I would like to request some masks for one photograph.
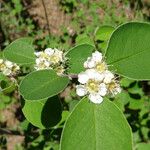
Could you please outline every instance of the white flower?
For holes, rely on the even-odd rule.
[[[107,88],[105,84],[103,83],[102,82],[103,78],[103,74],[98,73],[96,70],[92,69],[87,69],[85,72],[81,72],[78,76],[78,80],[81,84],[76,86],[76,91],[77,95],[82,96],[86,95],[86,94],[90,95],[88,96],[91,101],[95,103],[101,103],[103,99],[102,96],[105,96],[107,92]],[[95,100],[94,102],[94,98],[95,96]]]
[[[113,96],[121,92],[121,90],[120,85],[116,82],[118,81],[112,80],[111,83],[108,84],[108,87],[109,93],[113,95]]]
[[[0,59],[0,70],[4,75],[8,76],[12,75],[16,75],[18,71],[20,68],[16,63],[11,62],[7,60]]]
[[[104,83],[108,84],[109,83],[111,82],[114,77],[114,74],[107,70],[104,72]]]
[[[40,52],[35,52],[35,56],[37,57],[36,59],[36,63],[34,67],[36,70],[47,69],[53,69],[58,73],[56,74],[61,75],[63,74],[65,70],[63,65],[65,60],[65,58],[62,51],[59,50],[55,48],[54,49],[50,48],[46,48],[44,51]]]
[[[107,95],[108,94],[115,95],[120,92],[121,92],[121,89],[115,78],[114,74],[110,71],[108,69],[107,65],[104,61],[101,53],[97,51],[93,53],[91,57],[88,57],[86,61],[84,63],[84,68],[88,69],[87,70],[78,74],[78,80],[80,83],[81,84],[76,86],[76,91],[77,95],[82,96],[83,96],[87,95],[90,101],[94,103],[99,104],[103,101],[103,97]]]

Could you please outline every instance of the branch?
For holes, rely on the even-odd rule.
[[[44,0],[42,0],[42,3],[44,8],[45,16],[48,28],[49,38],[51,34],[50,31],[50,25],[48,20],[48,16],[45,4]]]
[[[4,135],[5,134],[10,135],[14,135],[23,136],[23,134],[18,131],[15,131],[7,129],[0,128],[0,135]]]

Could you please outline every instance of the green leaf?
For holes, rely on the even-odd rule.
[[[123,87],[129,87],[131,83],[135,82],[135,80],[133,80],[126,78],[122,78],[120,81],[120,85]]]
[[[138,109],[142,109],[144,104],[144,100],[143,99],[139,100],[133,99],[131,97],[130,102],[128,108],[135,110]]]
[[[29,44],[32,45],[33,43],[33,38],[29,37],[22,37],[24,38],[19,38],[18,40]]]
[[[109,42],[106,54],[106,58],[107,62],[111,69],[115,70],[118,74],[134,79],[143,80],[150,79],[150,68],[149,70],[150,62],[149,60],[150,56],[150,41],[149,43],[150,35],[150,24],[145,23],[141,23],[131,22],[133,23],[129,23],[122,25],[115,30],[112,35]]]
[[[106,99],[104,100],[102,104],[98,105],[89,102],[87,98],[83,98],[75,108],[69,117],[64,127],[61,140],[61,150],[73,150],[79,148],[77,149],[84,150],[110,150],[108,149],[115,150],[131,150],[132,148],[132,141],[131,130],[125,118],[120,110],[110,101]]]
[[[58,94],[59,93],[68,85],[69,81],[70,80],[66,77],[61,77],[56,74],[53,70],[40,70],[31,73],[24,78],[20,84],[19,89],[19,90],[21,94],[24,98],[24,99],[29,100],[34,100],[45,99],[53,96]]]
[[[22,39],[18,39],[13,42],[4,49],[4,57],[8,60],[14,62],[18,64],[31,64],[35,63],[35,58],[33,45],[32,47],[31,42],[32,42],[31,38],[20,38]]]
[[[61,119],[61,116],[62,110],[60,101],[57,96],[56,96],[48,99],[35,101],[31,101],[27,100],[23,101],[23,107],[22,109],[23,113],[28,121],[35,126],[43,129],[48,128],[49,128],[56,125]]]
[[[90,38],[91,37],[85,34],[81,34],[79,35],[78,35],[76,39],[76,43],[77,45],[81,44],[85,44],[86,43],[94,46],[94,41]]]
[[[148,144],[144,143],[140,143],[137,145],[137,149],[135,150],[150,150],[150,143]]]
[[[97,29],[95,35],[95,40],[99,40],[104,41],[110,40],[109,39],[111,35],[114,30],[114,27],[105,25],[106,26],[102,26]]]
[[[68,71],[70,73],[74,74],[79,73],[84,70],[83,64],[85,64],[83,63],[87,60],[87,56],[88,57],[93,53],[91,52],[95,49],[94,48],[92,45],[86,44],[82,44],[80,45],[79,45],[69,50],[69,51],[66,56],[69,60],[68,59],[69,63],[69,67],[70,67]]]
[[[13,81],[6,76],[0,72],[0,93],[3,92],[1,93],[6,94],[10,93],[16,89],[16,83],[17,82]]]

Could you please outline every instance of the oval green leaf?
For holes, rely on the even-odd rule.
[[[31,73],[24,78],[20,84],[19,89],[19,90],[21,94],[24,98],[24,99],[29,100],[34,100],[45,99],[53,96],[58,94],[59,93],[68,85],[69,81],[70,80],[66,77],[61,77],[56,74],[53,70],[40,70]]]
[[[95,35],[95,40],[105,41],[109,40],[109,39],[111,35],[114,30],[114,27],[110,26],[108,26],[104,25],[106,26],[102,26],[98,28],[97,29]]]
[[[14,62],[18,64],[30,64],[35,63],[35,59],[34,50],[33,46],[31,44],[32,40],[31,42],[31,38],[21,38],[19,39],[18,39],[13,42],[4,49],[4,57],[8,60]]]
[[[61,142],[61,150],[73,150],[77,149],[84,150],[110,150],[108,149],[115,150],[132,150],[132,141],[131,130],[125,118],[120,110],[110,101],[106,99],[104,100],[102,104],[98,105],[89,102],[88,99],[85,98],[81,100],[81,101],[75,108],[71,114],[66,122],[62,135]]]
[[[48,99],[35,101],[31,101],[27,100],[26,102],[25,99],[22,103],[23,107],[22,110],[24,115],[29,122],[35,126],[43,129],[52,127],[56,125],[61,120],[61,116],[62,110],[60,101],[57,96],[56,96]]]
[[[106,54],[106,60],[111,69],[115,70],[118,74],[125,76],[129,78],[141,80],[145,80],[150,79],[150,68],[149,70],[150,62],[149,60],[150,56],[150,40],[149,42],[150,36],[150,24],[145,23],[141,23],[131,22],[133,23],[129,23],[122,25],[115,30],[112,35],[109,42]]]
[[[95,48],[91,45],[87,44],[83,44],[79,45],[69,50],[69,51],[66,56],[68,59],[69,63],[69,67],[68,72],[72,74],[76,74],[79,73],[84,70],[83,64],[92,53],[92,52],[94,49]]]

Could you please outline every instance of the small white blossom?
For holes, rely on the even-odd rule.
[[[84,63],[84,68],[88,69],[87,70],[78,74],[78,80],[80,83],[81,84],[76,86],[76,91],[77,95],[82,96],[88,95],[89,100],[94,103],[99,104],[103,101],[103,97],[109,94],[116,95],[116,94],[121,92],[121,89],[115,78],[114,74],[110,71],[108,69],[107,65],[104,61],[101,53],[97,51],[93,53],[91,57],[88,57],[86,61]]]
[[[64,71],[64,66],[62,64],[64,63],[65,59],[62,51],[59,50],[55,48],[54,49],[50,48],[46,48],[44,51],[40,52],[35,52],[35,56],[37,57],[36,60],[36,64],[34,68],[37,70],[48,69],[54,69],[57,73],[58,75],[62,75],[65,70]]]
[[[89,99],[93,102],[94,102],[94,96],[95,98],[95,103],[101,103],[103,99],[102,96],[105,96],[107,92],[107,88],[105,84],[103,82],[102,84],[103,76],[104,75],[100,74],[93,69],[89,69],[84,72],[80,73],[78,76],[78,80],[81,84],[76,86],[76,91],[79,96],[83,96],[87,94],[89,95]]]
[[[7,76],[16,75],[20,69],[20,67],[15,63],[11,62],[7,60],[0,59],[0,70],[3,74]]]
[[[108,87],[109,93],[113,95],[113,96],[121,92],[121,88],[119,84],[116,82],[118,81],[112,80],[111,83],[108,84]]]

